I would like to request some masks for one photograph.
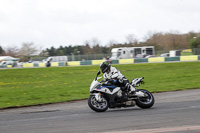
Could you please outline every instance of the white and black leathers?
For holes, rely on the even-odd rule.
[[[110,65],[108,62],[107,64],[104,62],[103,61],[100,65],[100,68],[102,67],[103,68],[102,65],[106,64],[104,69],[102,69],[100,70],[103,70],[102,72],[103,72],[104,71],[104,75],[103,73],[104,80],[103,81],[114,79],[117,79],[120,84],[124,86],[126,91],[130,91],[130,93],[135,93],[133,94],[141,95],[141,96],[145,94],[141,92],[136,92],[136,88],[132,86],[129,82],[127,78],[124,78],[126,77],[122,74],[121,73],[119,70],[114,67],[110,66]],[[104,70],[107,69],[106,70],[105,72]]]
[[[103,74],[104,80],[107,80],[116,79],[120,82],[118,83],[124,84],[124,87],[129,90],[133,92],[136,90],[133,86],[130,85],[128,79],[126,79],[124,75],[117,69],[114,67],[110,66],[110,70],[106,72]]]
[[[114,67],[110,66],[110,68],[109,72],[105,72],[103,75],[104,79],[107,80],[116,79],[123,80],[123,78],[125,78],[123,74],[121,74],[121,72]]]

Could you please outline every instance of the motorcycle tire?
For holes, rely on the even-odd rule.
[[[136,101],[136,105],[141,108],[145,109],[150,108],[154,105],[155,100],[153,95],[151,95],[153,94],[148,91],[144,89],[138,89],[138,91],[141,91],[149,96],[145,97],[138,97],[138,99]]]
[[[91,109],[97,112],[105,112],[108,108],[109,104],[108,106],[108,100],[103,96],[102,95],[103,101],[102,103],[101,101],[101,103],[97,101],[94,95],[90,95],[89,99],[88,100],[88,104]]]

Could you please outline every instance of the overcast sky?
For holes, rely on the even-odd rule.
[[[148,32],[161,32],[178,31],[181,33],[186,33],[190,31],[200,32],[200,0],[0,0],[0,45],[4,48],[14,45],[14,46],[18,46],[25,42],[32,42],[39,46],[45,48],[53,46],[56,47],[70,45],[84,45],[85,40],[91,40],[95,38],[99,40],[101,45],[105,46],[109,41],[114,40],[120,43],[126,42],[126,36],[133,33],[138,40],[142,40]]]

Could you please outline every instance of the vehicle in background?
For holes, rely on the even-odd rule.
[[[192,49],[184,49],[186,50],[182,50],[182,52],[192,52]]]
[[[63,62],[67,63],[68,61],[68,57],[66,56],[52,56],[48,57],[48,58],[43,60],[42,62],[44,63],[51,62]]]
[[[181,51],[179,50],[172,50],[169,52],[169,56],[172,57],[181,56]]]
[[[155,55],[155,51],[154,46],[144,46],[142,47],[127,47],[113,48],[111,51],[112,54],[110,59],[112,60],[117,59],[122,59],[135,58],[138,54],[147,55]]]
[[[18,62],[18,67],[23,67],[24,62]]]
[[[161,57],[169,57],[169,53],[164,53],[159,56]]]
[[[62,62],[67,63],[68,61],[68,56],[52,56],[48,57],[48,58],[43,60],[42,62],[46,64],[46,67],[50,67],[51,66],[51,62]]]
[[[137,54],[135,58],[144,58],[150,55],[146,54]]]
[[[0,56],[0,66],[3,66],[12,65],[12,67],[17,67],[18,66],[18,62],[19,60],[20,59],[16,58],[9,56]]]
[[[158,57],[155,55],[149,55],[144,58],[147,58]]]
[[[1,60],[0,65],[11,65],[15,62],[13,61],[2,61]]]

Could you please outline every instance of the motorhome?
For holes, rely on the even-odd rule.
[[[127,47],[113,48],[111,51],[112,54],[110,59],[124,59],[133,58],[137,58],[135,57],[139,54],[150,55],[155,55],[155,51],[154,46],[144,46],[142,47]]]

